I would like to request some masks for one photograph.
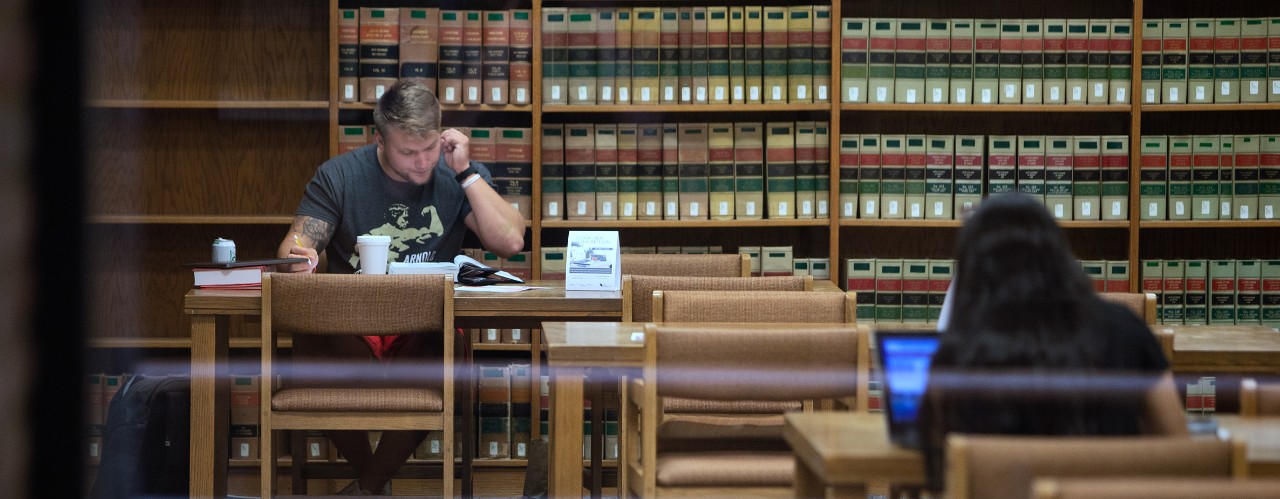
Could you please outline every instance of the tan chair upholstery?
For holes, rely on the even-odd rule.
[[[652,305],[652,293],[657,290],[748,291],[809,291],[813,289],[812,276],[740,277],[706,277],[623,275],[623,301],[622,322],[645,322],[653,320]]]
[[[735,414],[724,420],[715,415],[672,418],[661,401],[670,397],[747,402],[771,402],[800,399],[817,400],[855,395],[860,355],[865,352],[867,330],[848,325],[763,325],[683,327],[648,325],[645,334],[644,383],[633,384],[624,396],[624,470],[629,491],[642,497],[680,494],[713,497],[775,496],[789,498],[794,475],[794,458],[785,443],[775,447],[752,447],[744,442],[781,435],[770,428],[773,424],[747,425]],[[678,436],[701,436],[699,445],[680,445]]]
[[[1037,479],[1033,486],[1034,499],[1203,499],[1207,498],[1224,499],[1273,499],[1280,496],[1280,479],[1180,478],[1169,478],[1126,477],[1122,478],[1107,478]]]
[[[953,434],[948,438],[946,491],[948,499],[1013,499],[1030,497],[1032,482],[1039,477],[1165,476],[1170,477],[1243,477],[1247,471],[1243,442],[1191,439],[1183,437],[1086,437],[969,435]]]
[[[750,277],[750,256],[746,254],[636,254],[626,253],[620,256],[622,274],[636,275],[665,276],[714,277]]]
[[[842,293],[799,291],[779,291],[771,292],[719,290],[715,291],[660,290],[653,292],[653,322],[732,322],[769,323],[780,322],[803,323],[844,323],[851,324],[855,322],[854,292]]]
[[[1105,300],[1122,305],[1134,312],[1134,314],[1141,318],[1149,325],[1155,325],[1158,319],[1157,312],[1157,300],[1155,295],[1151,293],[1101,293],[1100,296]]]
[[[262,281],[261,406],[261,497],[274,497],[276,470],[272,431],[289,430],[443,430],[442,463],[454,462],[453,293],[453,282],[445,276],[433,275],[368,276],[332,274],[265,274]],[[408,380],[395,388],[315,387],[280,388],[274,381],[277,373],[276,346],[280,334],[349,335],[384,335],[427,334],[441,342],[442,369],[423,369],[440,375],[419,380]],[[443,466],[443,496],[453,497],[453,466]]]
[[[1264,415],[1274,416],[1280,414],[1280,383],[1258,383],[1255,378],[1245,378],[1241,381],[1240,396],[1240,416],[1253,417]]]

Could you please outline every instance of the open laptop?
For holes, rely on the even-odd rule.
[[[881,368],[884,405],[890,441],[899,446],[915,449],[920,448],[920,437],[916,422],[926,385],[931,361],[940,341],[940,335],[935,331],[913,330],[909,331],[877,330],[875,334],[877,353]]]

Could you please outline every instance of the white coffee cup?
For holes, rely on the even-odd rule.
[[[359,255],[360,271],[364,274],[387,274],[389,248],[391,241],[391,236],[363,235],[357,237],[357,251]]]

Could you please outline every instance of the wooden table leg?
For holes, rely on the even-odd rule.
[[[192,498],[226,497],[227,479],[229,404],[228,379],[229,374],[227,358],[229,325],[226,316],[200,315],[191,315],[191,408],[190,441],[190,476],[189,491]]]
[[[584,368],[559,367],[551,369],[550,392],[550,422],[548,475],[548,496],[558,498],[582,497],[582,451],[583,441],[582,428],[583,422]]]

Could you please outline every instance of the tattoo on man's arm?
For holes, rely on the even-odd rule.
[[[305,218],[302,222],[301,232],[306,237],[314,242],[314,246],[318,251],[322,251],[327,245],[329,240],[333,233],[333,229],[332,225],[325,221],[313,218]]]

